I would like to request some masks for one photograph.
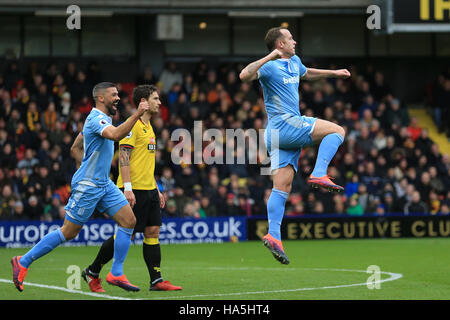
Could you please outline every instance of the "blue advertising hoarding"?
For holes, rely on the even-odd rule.
[[[164,244],[173,243],[218,243],[230,241],[243,241],[247,239],[247,230],[246,217],[219,217],[217,218],[209,218],[199,219],[183,218],[163,219],[160,234],[160,243]],[[62,226],[63,220],[51,222],[31,221],[7,222],[0,222],[0,247],[26,247],[34,245],[46,234]],[[62,245],[69,246],[100,245],[106,240],[114,234],[117,228],[117,224],[112,220],[93,219],[88,221],[83,227],[79,235],[74,239]],[[142,243],[143,238],[141,233],[137,233],[133,243],[138,244]]]

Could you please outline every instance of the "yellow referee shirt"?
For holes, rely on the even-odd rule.
[[[150,123],[146,124],[140,119],[136,123],[129,134],[119,142],[119,146],[130,148],[133,150],[130,157],[130,176],[133,189],[140,190],[152,190],[156,188],[156,183],[154,178],[155,162],[156,138],[152,127]],[[117,185],[119,188],[123,188],[123,183],[120,166],[119,167],[119,176],[117,181]]]

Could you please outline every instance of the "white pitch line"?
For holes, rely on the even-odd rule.
[[[92,296],[100,298],[112,299],[117,300],[140,300],[138,299],[134,299],[122,297],[112,296],[109,295],[90,292],[86,292],[78,290],[74,290],[62,287],[33,283],[28,282],[24,282],[24,285],[27,286],[37,287],[41,288],[57,290],[75,294],[79,294],[88,296]],[[13,284],[13,280],[3,279],[0,278],[0,282]]]
[[[310,288],[302,288],[290,289],[276,290],[260,291],[246,292],[224,293],[208,294],[185,296],[162,297],[149,299],[151,300],[174,299],[194,298],[211,297],[233,296],[258,294],[275,293],[295,292],[302,291],[322,290],[327,289],[334,289],[348,287],[363,286],[367,285],[367,281],[363,283],[349,284],[345,285],[329,286]],[[337,269],[319,268],[300,268],[303,270],[325,271],[348,272],[353,272],[366,273],[368,272],[365,270]],[[377,281],[371,282],[374,284],[397,280],[403,277],[403,275],[399,273],[395,273],[380,271],[380,274],[385,274],[390,276],[389,278]],[[245,268],[235,268],[241,270],[250,270],[254,268],[244,267]],[[215,270],[223,269],[220,267],[213,267],[214,271]],[[229,270],[234,269],[232,268],[222,268]],[[294,268],[287,268],[284,270],[292,269]],[[281,267],[276,269],[282,269]],[[254,269],[259,269],[257,267]]]
[[[151,298],[148,300],[162,300],[175,299],[194,298],[211,297],[234,296],[260,294],[293,292],[306,291],[330,289],[334,289],[348,287],[362,286],[367,285],[367,281],[363,283],[360,283],[343,285],[306,288],[285,289],[279,290],[256,291],[248,292],[220,293],[183,296],[160,297],[156,298]],[[141,300],[139,299],[135,299],[113,296],[108,295],[69,289],[68,288],[25,282],[24,285],[56,290],[77,294],[109,299],[122,300]],[[217,270],[267,270],[271,269],[288,270],[296,270],[296,268],[272,268],[250,267],[235,268],[219,267],[204,268],[204,269]],[[350,272],[367,273],[367,270],[338,269],[321,268],[298,268],[302,270],[324,271],[339,272]],[[389,278],[372,282],[374,284],[397,280],[403,277],[403,275],[399,273],[395,273],[380,271],[381,274],[389,275]],[[13,284],[13,280],[1,279],[0,277],[0,282]]]

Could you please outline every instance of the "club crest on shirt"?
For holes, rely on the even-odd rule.
[[[156,141],[154,137],[150,137],[149,139],[148,150],[152,153],[154,153],[156,149]]]

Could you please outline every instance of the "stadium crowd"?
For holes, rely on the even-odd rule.
[[[292,192],[288,198],[286,212],[288,216],[308,214],[336,213],[354,215],[373,213],[381,215],[389,212],[409,214],[421,213],[434,214],[439,213],[448,214],[450,205],[450,157],[440,153],[438,145],[429,138],[427,128],[421,128],[415,118],[410,119],[407,109],[391,90],[382,73],[369,65],[365,71],[351,66],[352,79],[333,79],[301,83],[300,112],[305,115],[318,117],[338,123],[346,128],[346,139],[330,165],[329,174],[339,184],[345,186],[344,194],[333,194],[308,188],[306,181],[314,166],[317,148],[304,148],[299,161],[299,171],[294,180]],[[150,67],[146,67],[134,84],[157,84],[162,100],[160,114],[151,121],[157,137],[156,174],[157,181],[166,198],[165,217],[199,217],[235,215],[260,216],[266,214],[266,203],[271,191],[271,175],[261,175],[260,169],[268,165],[263,163],[264,155],[260,156],[258,164],[174,164],[171,160],[171,153],[177,142],[170,139],[174,129],[186,128],[193,132],[194,121],[201,120],[204,128],[216,128],[224,132],[226,128],[261,129],[265,127],[266,119],[261,89],[256,81],[251,84],[240,82],[238,75],[244,64],[225,64],[215,68],[202,61],[182,73],[174,62],[169,62],[159,76],[154,75]],[[77,134],[82,130],[84,120],[93,107],[91,92],[93,85],[104,80],[99,66],[93,62],[84,69],[71,62],[65,65],[52,64],[45,66],[31,62],[26,70],[20,70],[18,63],[12,61],[0,76],[0,220],[53,220],[65,217],[64,206],[70,194],[70,180],[77,167],[70,154],[70,148]],[[118,83],[121,99],[120,112],[112,118],[117,125],[133,111],[129,85]],[[112,163],[111,176],[114,182],[118,174],[117,154]],[[444,92],[448,97],[450,79],[440,79]],[[235,152],[248,152],[248,145],[243,151],[242,147]],[[437,101],[442,101],[442,92]]]

